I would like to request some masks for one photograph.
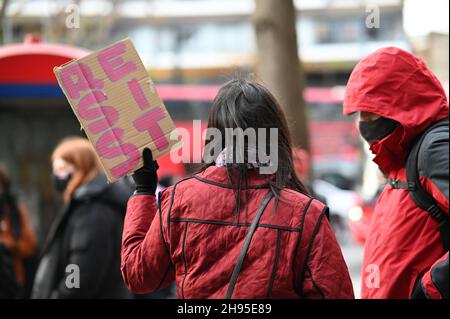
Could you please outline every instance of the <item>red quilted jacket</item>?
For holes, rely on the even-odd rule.
[[[235,213],[235,203],[233,187],[229,184],[225,167],[211,166],[201,173],[182,181],[160,193],[160,204],[158,208],[154,195],[136,195],[129,200],[123,235],[122,256],[122,273],[126,284],[130,290],[136,293],[151,292],[166,286],[175,280],[179,298],[224,298],[238,257],[250,225],[261,202],[269,190],[267,180],[256,174],[250,174],[247,190],[248,194],[247,213],[243,205],[239,214]],[[231,298],[354,298],[353,290],[347,267],[330,225],[325,215],[327,209],[322,203],[297,192],[285,189],[281,193],[281,200],[275,210],[273,197],[265,209],[254,234]],[[243,200],[247,198],[243,192]]]

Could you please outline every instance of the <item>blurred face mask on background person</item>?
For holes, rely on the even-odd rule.
[[[75,167],[71,164],[67,162],[62,159],[56,159],[53,163],[53,171],[51,175],[52,180],[55,190],[59,192],[59,193],[63,193],[67,187],[68,184],[72,176],[75,171]]]
[[[382,117],[377,118],[379,119],[371,120],[359,120],[359,128],[361,136],[369,143],[381,140],[393,132],[399,123],[391,119],[386,118]]]
[[[72,176],[72,174],[67,175],[63,177],[61,176],[56,175],[53,173],[52,172],[51,176],[53,184],[54,187],[57,192],[62,193],[64,192],[67,187],[68,183]]]

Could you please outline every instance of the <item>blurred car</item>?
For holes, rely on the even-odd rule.
[[[360,205],[357,205],[351,208],[348,213],[348,225],[350,232],[352,238],[354,242],[364,245],[367,235],[370,224],[371,218],[373,211],[373,206],[366,202],[365,202]]]
[[[347,219],[349,210],[358,205],[362,202],[361,196],[354,191],[350,190],[342,189],[335,185],[325,180],[318,179],[313,182],[313,187],[315,192],[325,198],[331,213],[336,214],[340,216],[345,219]]]
[[[349,233],[347,220],[349,212],[355,207],[359,207],[363,201],[360,195],[354,191],[350,190],[342,189],[328,181],[318,179],[313,182],[314,191],[325,199],[330,211],[330,222],[335,233],[336,237],[340,244],[347,244],[349,237],[348,233]]]

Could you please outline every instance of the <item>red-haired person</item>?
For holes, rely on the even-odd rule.
[[[123,183],[119,182],[108,185],[105,177],[101,172],[100,165],[94,150],[89,142],[85,139],[76,137],[63,140],[56,148],[51,157],[53,171],[54,187],[63,195],[65,206],[57,216],[52,225],[35,278],[32,294],[32,298],[128,298],[130,295],[123,282],[120,272],[120,246],[124,215],[126,208],[126,202],[131,190]]]

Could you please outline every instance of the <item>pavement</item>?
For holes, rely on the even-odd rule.
[[[361,280],[361,273],[363,253],[363,246],[355,243],[350,240],[340,246],[342,250],[343,255],[348,267],[350,275],[352,280],[355,296],[358,300],[360,298]]]

